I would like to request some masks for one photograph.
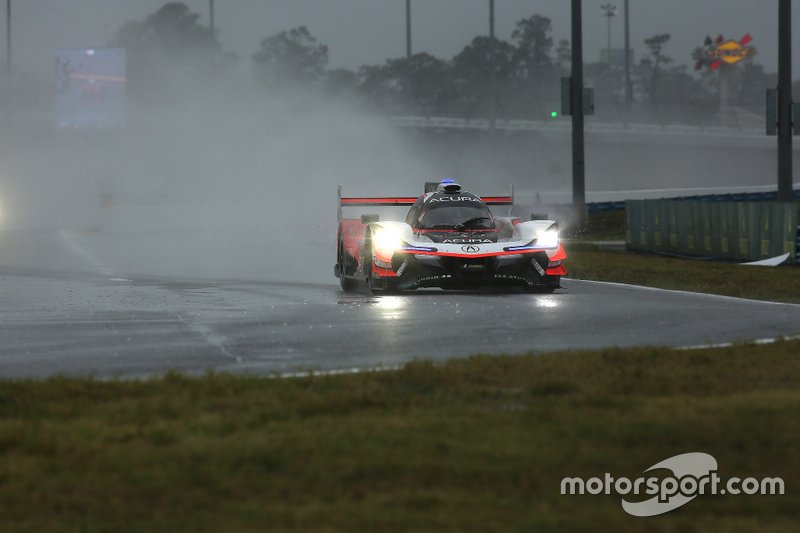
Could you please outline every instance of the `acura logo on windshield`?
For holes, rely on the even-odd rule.
[[[462,251],[466,253],[476,253],[480,251],[480,249],[478,246],[470,245],[465,245],[461,247]]]

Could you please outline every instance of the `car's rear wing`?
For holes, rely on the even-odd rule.
[[[342,197],[342,187],[338,185],[337,192],[337,220],[342,220],[342,207],[389,206],[411,206],[418,198],[417,196],[413,197]],[[486,205],[503,205],[513,207],[514,201],[514,186],[512,183],[510,196],[486,196],[480,197]]]

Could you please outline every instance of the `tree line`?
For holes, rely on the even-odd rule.
[[[553,41],[551,19],[537,13],[518,21],[508,40],[478,35],[451,59],[439,58],[425,52],[388,60],[380,65],[365,65],[355,70],[329,67],[328,46],[318,41],[307,27],[300,26],[265,37],[249,59],[260,89],[271,94],[294,93],[300,89],[355,100],[379,113],[433,116],[486,117],[493,106],[498,118],[545,119],[560,106],[560,77],[569,75],[571,50],[569,40]],[[242,58],[224,50],[217,38],[184,3],[167,3],[142,21],[129,21],[119,29],[109,45],[127,48],[130,98],[141,103],[180,101],[187,89],[182,79],[220,90]],[[711,116],[718,111],[718,75],[707,71],[692,73],[685,65],[675,65],[669,51],[671,36],[665,32],[643,40],[645,53],[631,66],[636,108],[647,112],[672,116],[689,122]],[[601,61],[585,63],[585,82],[595,88],[597,107],[611,117],[624,103],[624,83],[622,66]],[[765,88],[775,84],[775,73],[766,73],[762,66],[749,60],[732,74],[730,90],[734,105],[760,112]]]

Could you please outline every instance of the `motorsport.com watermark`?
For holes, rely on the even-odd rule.
[[[625,477],[614,478],[611,474],[605,473],[603,477],[592,477],[586,480],[579,477],[566,477],[561,480],[561,495],[603,494],[608,495],[613,493],[621,496],[636,495],[648,495],[653,497],[643,501],[627,501],[623,496],[621,503],[624,510],[631,515],[644,517],[662,514],[678,508],[692,500],[699,495],[723,495],[727,494],[740,495],[783,495],[785,491],[784,481],[781,477],[747,478],[732,477],[723,481],[717,474],[717,460],[707,453],[693,452],[671,457],[648,468],[644,472],[662,469],[671,470],[672,476],[642,476],[632,480]]]

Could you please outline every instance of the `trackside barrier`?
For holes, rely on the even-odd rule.
[[[773,191],[771,192],[737,193],[719,194],[713,194],[686,196],[672,197],[671,200],[690,201],[723,202],[752,202],[777,201],[777,193]],[[606,202],[593,202],[587,203],[587,210],[590,212],[599,212],[625,209],[625,201],[608,201]],[[794,197],[800,202],[800,190],[794,190]]]
[[[796,247],[796,251],[795,256],[796,264],[800,264],[800,226],[799,224],[797,228]]]
[[[769,258],[789,253],[791,262],[798,262],[798,204],[774,202],[719,202],[664,200],[630,200],[625,202],[626,216],[626,245],[629,249],[742,261],[751,261]]]

